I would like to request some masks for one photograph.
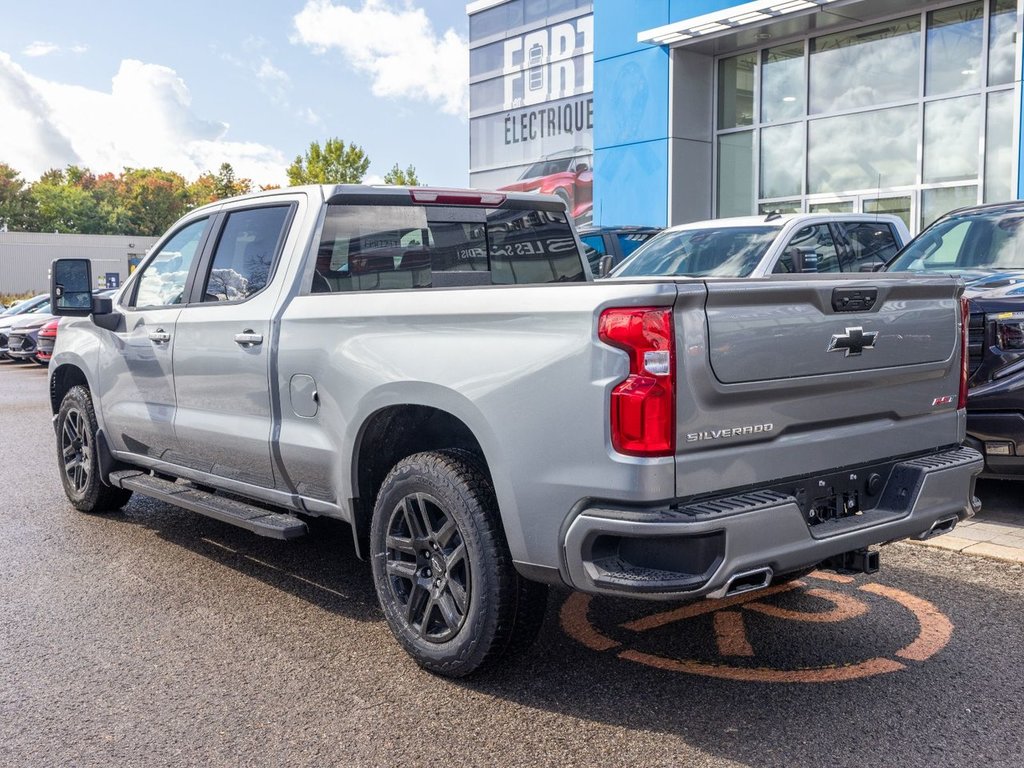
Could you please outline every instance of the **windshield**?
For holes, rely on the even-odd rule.
[[[36,309],[44,304],[48,307],[49,295],[39,295],[31,299],[23,300],[0,312],[0,316],[13,315],[36,311]]]
[[[779,232],[779,228],[774,226],[733,227],[694,229],[661,233],[637,249],[630,258],[612,273],[613,277],[658,276],[719,277],[745,277],[751,274]]]
[[[957,273],[981,270],[1024,269],[1024,212],[1002,210],[982,212],[940,220],[920,234],[886,267],[887,271],[905,271]]]

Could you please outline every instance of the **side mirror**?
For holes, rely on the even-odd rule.
[[[793,272],[798,273],[818,273],[819,255],[813,248],[805,247],[798,247],[791,250],[791,255],[793,266]]]
[[[598,270],[598,278],[603,278],[608,276],[612,270],[613,266],[613,257],[609,254],[605,254],[600,258]]]
[[[92,312],[92,283],[91,264],[90,259],[70,258],[54,260],[51,265],[51,279],[50,302],[52,314],[59,316],[89,316]]]

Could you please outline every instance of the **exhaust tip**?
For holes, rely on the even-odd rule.
[[[956,515],[936,521],[927,531],[915,537],[919,540],[923,541],[951,532],[955,527],[959,521]]]
[[[727,597],[769,587],[774,572],[769,566],[736,574],[729,579],[721,596]]]

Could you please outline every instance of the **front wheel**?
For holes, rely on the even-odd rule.
[[[494,663],[502,656],[529,645],[540,630],[548,589],[523,579],[514,568],[501,525],[493,489],[485,473],[461,451],[440,451],[416,454],[400,461],[386,478],[377,497],[371,528],[371,552],[374,580],[379,600],[392,632],[417,663],[432,672],[452,677],[463,677]]]
[[[86,512],[102,512],[120,509],[131,497],[132,491],[105,485],[100,478],[96,440],[97,426],[94,408],[89,390],[83,386],[76,386],[69,390],[62,401],[57,418],[57,438],[58,460],[61,479],[66,495],[76,509]]]

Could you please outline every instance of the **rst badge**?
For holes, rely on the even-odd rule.
[[[845,357],[862,354],[864,349],[874,349],[878,332],[864,332],[863,327],[847,327],[844,334],[833,334],[826,352],[845,351]]]

